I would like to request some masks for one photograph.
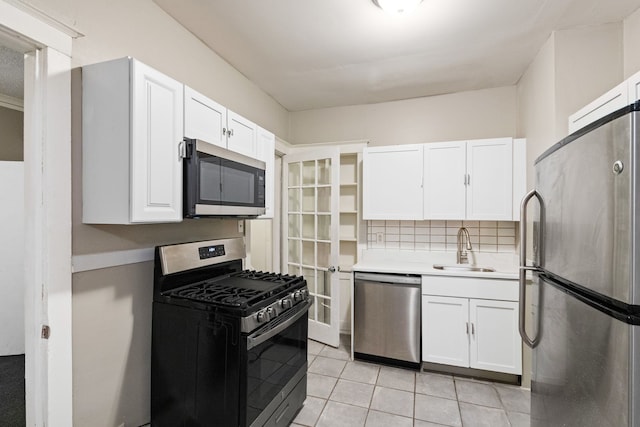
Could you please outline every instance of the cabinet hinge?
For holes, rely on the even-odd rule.
[[[49,339],[50,335],[50,327],[47,325],[42,325],[41,332],[41,338],[44,339]]]

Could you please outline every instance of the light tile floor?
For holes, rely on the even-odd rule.
[[[309,340],[308,396],[304,406],[291,426],[334,427],[440,427],[444,426],[457,427],[529,427],[530,397],[529,391],[519,387],[441,374],[422,372],[384,366],[373,363],[349,360],[349,336],[342,336],[341,346],[337,349]]]

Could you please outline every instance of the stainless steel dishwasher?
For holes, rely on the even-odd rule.
[[[410,275],[355,272],[354,280],[354,354],[355,358],[384,362],[408,367],[419,368],[421,360],[421,276]]]

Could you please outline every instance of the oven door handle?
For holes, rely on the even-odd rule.
[[[282,332],[299,319],[306,314],[312,302],[308,300],[303,303],[298,305],[301,307],[290,317],[272,328],[263,333],[259,332],[257,334],[253,334],[247,337],[247,350],[250,350],[266,341],[276,335]]]

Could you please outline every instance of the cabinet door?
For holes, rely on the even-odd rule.
[[[468,333],[469,327],[468,318],[469,300],[465,298],[442,297],[423,295],[422,304],[422,361],[465,367],[469,367],[469,337]]]
[[[227,122],[227,112],[226,108],[205,96],[186,86],[184,88],[184,137],[203,140],[212,144],[226,148],[226,136],[223,132]]]
[[[368,220],[382,219],[419,220],[423,219],[423,190],[422,186],[423,154],[423,145],[399,145],[382,147],[365,148],[363,154],[363,219]]]
[[[183,85],[161,73],[139,62],[132,60],[132,91],[131,124],[132,130],[131,153],[131,222],[161,222],[182,221],[182,166],[178,148],[182,140],[183,128]]]
[[[466,164],[466,142],[457,142],[430,143],[424,145],[424,219],[465,219]]]
[[[466,218],[472,220],[512,220],[513,211],[512,206],[513,167],[512,150],[512,138],[499,138],[495,139],[476,140],[467,142],[467,212]]]
[[[228,109],[227,114],[228,135],[227,140],[227,148],[231,150],[250,157],[256,158],[257,125],[241,116],[229,110]]]
[[[520,375],[522,371],[522,345],[518,330],[518,303],[507,301],[479,300],[471,299],[470,304],[471,340],[470,353],[470,366],[474,368]]]
[[[256,157],[266,163],[265,178],[265,214],[258,218],[274,218],[274,192],[275,178],[274,174],[275,160],[275,138],[274,134],[264,129],[259,127],[258,130],[257,153]]]

